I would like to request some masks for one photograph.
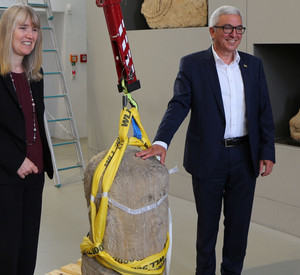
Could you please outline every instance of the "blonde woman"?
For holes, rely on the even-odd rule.
[[[42,60],[42,38],[39,18],[33,9],[24,5],[13,5],[3,13],[0,23],[0,219],[1,223],[0,230],[0,266],[1,274],[18,275],[33,275],[35,267],[40,223],[42,196],[44,181],[44,170],[51,179],[54,174],[43,122],[44,109],[43,92],[43,83],[41,66]]]

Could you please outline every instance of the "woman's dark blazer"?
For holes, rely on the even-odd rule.
[[[14,89],[12,81],[9,74],[5,76],[0,76],[0,184],[16,182],[20,180],[17,171],[22,164],[26,156],[26,139],[25,120],[18,99],[17,95]],[[44,110],[45,108],[44,103],[43,80],[29,83],[34,97],[39,129],[43,147],[44,170],[48,173],[49,178],[53,178],[53,169],[50,152],[46,136],[44,124]]]

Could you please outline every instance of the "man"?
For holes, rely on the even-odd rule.
[[[275,161],[274,138],[274,128],[271,108],[266,81],[261,61],[255,57],[237,50],[245,30],[242,24],[242,17],[240,12],[237,8],[229,6],[222,6],[213,13],[210,19],[209,31],[214,44],[207,50],[191,54],[182,58],[179,71],[174,86],[174,95],[170,102],[157,132],[153,146],[135,155],[144,159],[156,155],[160,156],[162,165],[165,161],[166,150],[178,128],[191,109],[191,114],[186,139],[184,158],[184,167],[191,174],[198,217],[197,240],[197,275],[214,275],[216,267],[215,248],[222,205],[224,202],[224,233],[223,256],[221,267],[221,275],[234,275],[241,274],[246,250],[248,232],[257,175],[268,176],[271,172]]]

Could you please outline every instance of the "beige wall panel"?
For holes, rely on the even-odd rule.
[[[299,184],[300,182],[299,177],[300,155],[300,148],[291,146],[280,145],[276,145],[276,156],[277,160],[271,175],[267,177],[259,177],[257,183],[256,194],[261,197],[276,201],[289,205],[300,208],[299,191]]]
[[[254,206],[253,210],[252,219],[254,222],[268,227],[274,229],[293,235],[300,238],[300,225],[299,221],[300,213],[300,208],[290,205],[281,203],[281,202],[271,200],[267,198],[263,198],[256,195],[254,202]]]
[[[173,84],[178,70],[180,58],[184,55],[209,47],[211,43],[207,28],[187,28],[185,29],[173,29],[134,31],[127,32],[137,76],[141,83],[142,88],[132,93],[132,95],[139,105],[142,123],[152,141],[165,110],[173,92]],[[88,1],[88,53],[89,57],[88,76],[88,141],[90,157],[98,152],[109,148],[118,134],[118,123],[122,100],[117,90],[117,75],[103,11]],[[187,119],[177,133],[170,147],[167,158],[167,165],[169,169],[177,165],[179,170],[173,177],[179,176],[181,184],[191,184],[182,166],[184,142]],[[182,175],[188,180],[182,182]],[[175,194],[177,188],[171,188]],[[177,194],[181,196],[181,189]]]
[[[253,221],[278,230],[300,237],[300,225],[299,221],[300,217],[299,184],[300,184],[299,178],[300,148],[291,146],[276,145],[276,163],[274,167],[273,172],[270,176],[264,178],[260,177],[257,182],[256,194],[252,219]]]
[[[172,95],[173,85],[178,69],[180,58],[189,53],[205,49],[211,45],[207,27],[195,28],[129,31],[128,36],[137,76],[141,83],[142,88],[132,93],[139,105],[142,123],[152,141],[168,103]],[[87,1],[88,57],[88,142],[90,157],[98,152],[109,148],[118,134],[118,123],[121,106],[121,95],[117,90],[117,75],[105,20],[102,9],[97,7],[93,1]],[[298,147],[276,145],[276,153],[277,161],[272,175],[258,180],[254,209],[253,220],[262,224],[294,235],[299,236],[299,229],[294,225],[293,220],[300,220],[300,209],[298,196],[299,183],[298,168],[300,161],[300,152]],[[244,25],[248,28],[239,49],[253,54],[253,43],[300,43],[300,37],[298,17],[300,2],[296,0],[278,1],[271,0],[211,1],[209,3],[209,16],[218,6],[227,4],[236,6],[242,10],[244,17]],[[166,164],[168,169],[178,166],[179,171],[171,175],[170,186],[170,194],[193,201],[191,179],[182,166],[185,134],[188,121],[187,118],[174,137],[168,152]]]
[[[300,235],[299,223],[294,222],[300,220],[300,213],[299,190],[300,186],[299,175],[300,153],[299,147],[276,145],[276,163],[273,173],[267,177],[258,179],[253,215],[253,220],[264,225],[298,236]],[[281,1],[267,0],[264,1],[256,0],[247,1],[247,49],[249,53],[253,54],[253,44],[281,44],[300,43],[299,18],[300,1],[294,0]]]
[[[247,5],[248,20],[247,25],[248,49],[249,53],[253,53],[253,44],[258,43],[300,43],[299,20],[299,16],[300,2],[297,0],[288,0],[284,1],[278,0],[249,0]]]
[[[207,48],[212,44],[207,27],[200,28],[188,28],[153,30],[131,31],[127,32],[137,76],[141,83],[142,88],[132,93],[139,105],[142,122],[151,140],[152,140],[173,92],[173,84],[178,71],[180,58],[187,54]],[[87,19],[88,31],[88,53],[89,57],[88,76],[88,141],[90,156],[109,148],[117,135],[119,114],[121,109],[121,96],[117,90],[117,75],[105,20],[102,9],[97,7],[93,2],[87,1],[88,15]],[[185,135],[188,120],[187,118],[174,137],[168,152],[166,164],[169,169],[177,165],[179,170],[173,177],[175,182],[183,184],[185,189],[185,184],[191,185],[190,178],[182,166]],[[209,7],[209,15],[217,6],[229,3],[224,1],[214,1]],[[170,192],[174,195],[182,197],[181,188],[177,189],[174,185]],[[239,6],[243,11],[245,18],[245,1],[239,1]],[[183,197],[193,200],[192,192],[188,192]],[[246,50],[245,40],[240,46],[240,50]],[[233,5],[238,1],[231,1]]]

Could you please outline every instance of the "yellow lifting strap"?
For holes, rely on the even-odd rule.
[[[81,245],[81,253],[96,258],[99,263],[106,267],[114,270],[124,275],[141,274],[159,275],[163,273],[165,266],[166,255],[169,247],[169,236],[167,236],[167,241],[162,251],[158,253],[141,260],[133,260],[127,261],[120,259],[115,259],[106,252],[103,246],[103,239],[105,231],[108,205],[108,194],[125,151],[128,145],[133,145],[145,149],[151,146],[151,144],[145,131],[141,123],[138,111],[134,106],[131,109],[123,108],[121,112],[119,124],[119,135],[104,158],[102,160],[96,169],[93,176],[90,206],[90,214],[92,234],[94,244],[88,237],[84,237],[83,242]],[[142,135],[141,139],[134,137],[128,138],[128,131],[133,117],[140,130]],[[102,189],[101,200],[98,212],[94,201],[98,192],[99,182],[102,177]]]

